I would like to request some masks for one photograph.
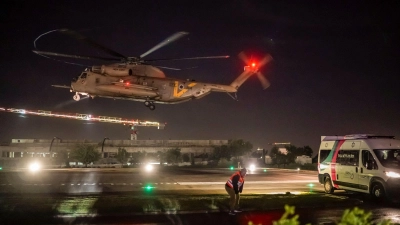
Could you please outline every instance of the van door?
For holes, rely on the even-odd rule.
[[[376,175],[378,168],[377,162],[375,160],[373,156],[369,150],[362,150],[361,153],[361,159],[362,165],[360,165],[359,182],[359,187],[362,191],[367,193],[369,192],[369,188],[370,180],[374,175]],[[367,164],[368,165],[370,166],[368,168]]]
[[[337,183],[341,189],[358,189],[358,181],[359,175],[358,177],[359,169],[359,159],[360,157],[359,150],[340,150],[338,154],[336,167],[337,175]]]

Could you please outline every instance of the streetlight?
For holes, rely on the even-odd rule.
[[[102,153],[104,158],[104,153],[103,155],[104,151],[103,152],[105,140],[111,140],[107,137],[106,136],[103,140],[102,145]]]
[[[50,145],[49,150],[50,154],[51,153],[52,145],[55,139],[57,139],[61,141],[62,140],[58,137],[53,137],[53,138]]]

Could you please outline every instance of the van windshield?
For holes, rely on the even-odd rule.
[[[374,149],[374,152],[380,162],[384,167],[396,169],[400,169],[400,149]]]

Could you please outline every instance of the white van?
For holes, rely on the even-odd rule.
[[[382,136],[367,134],[352,134],[354,135],[336,136],[322,136],[319,150],[318,161],[318,175],[319,183],[323,184],[326,193],[333,193],[335,189],[340,189],[371,194],[375,199],[391,198],[396,197],[400,191],[400,140],[394,139],[394,136]]]

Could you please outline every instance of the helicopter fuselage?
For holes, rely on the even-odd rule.
[[[191,80],[184,80],[169,78],[164,78],[143,76],[133,75],[121,77],[110,76],[89,71],[85,71],[79,76],[73,79],[71,83],[71,92],[76,92],[75,96],[80,94],[84,95],[88,95],[92,97],[103,97],[139,101],[154,103],[171,104],[183,102],[193,99],[198,99],[204,97],[212,91],[221,92],[236,92],[237,89],[229,85],[223,85],[198,82]],[[79,100],[79,96],[74,98],[75,100]]]

